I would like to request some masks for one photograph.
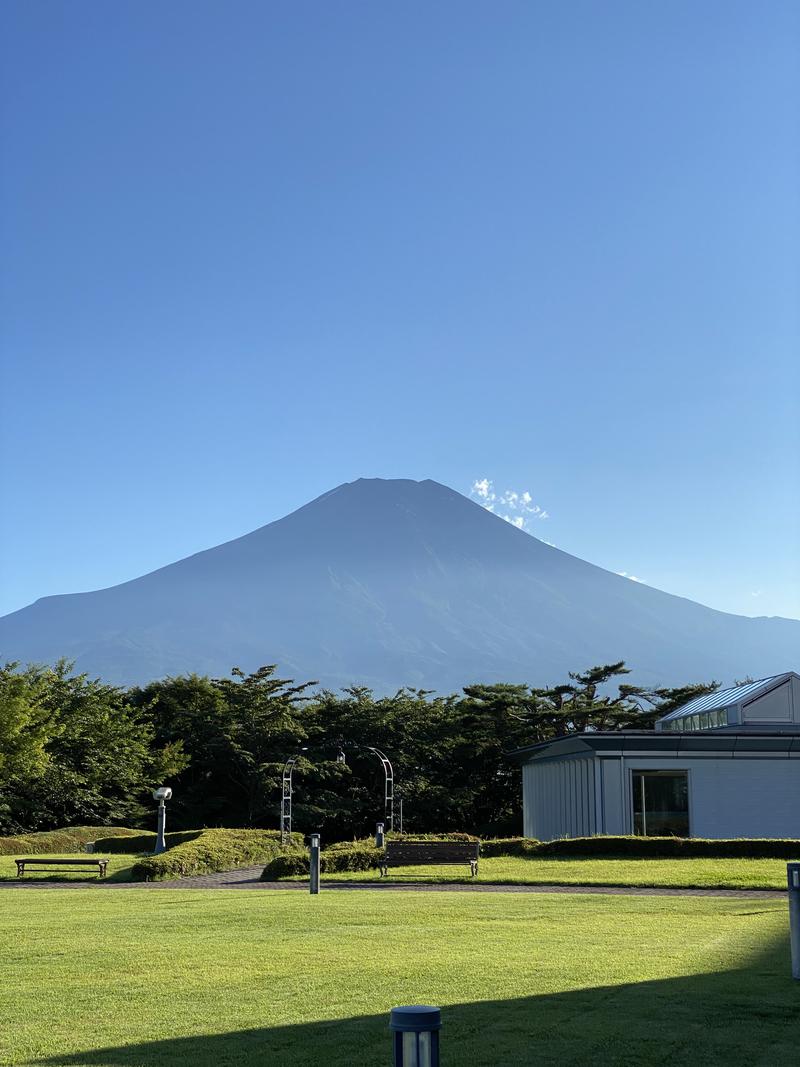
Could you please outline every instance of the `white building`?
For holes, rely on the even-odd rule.
[[[800,675],[789,672],[696,699],[658,721],[655,731],[589,732],[558,738],[514,753],[523,764],[523,805],[524,835],[542,840],[603,834],[673,835],[712,838],[755,837],[800,837]]]

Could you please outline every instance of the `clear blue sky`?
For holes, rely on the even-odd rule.
[[[491,479],[496,494],[527,491],[550,518],[527,513],[528,528],[569,552],[727,611],[800,616],[800,7],[794,2],[556,2],[309,3],[172,1],[163,4],[5,0],[2,19],[2,535],[1,613],[41,596],[110,585],[268,523],[335,485],[360,476],[434,478],[467,493],[475,480]]]

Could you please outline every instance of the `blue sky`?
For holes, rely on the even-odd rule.
[[[6,2],[2,9],[2,394],[0,401],[3,500],[0,613],[44,595],[111,585],[274,520],[334,485],[362,476],[434,478],[464,492],[487,479],[497,508],[568,552],[727,611],[800,617],[800,134],[800,8],[792,2],[622,2],[250,3]],[[505,492],[527,493],[548,518],[509,507]]]

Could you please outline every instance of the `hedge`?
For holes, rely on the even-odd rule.
[[[539,856],[569,857],[598,856],[613,858],[627,857],[640,858],[739,858],[790,859],[800,856],[800,840],[790,839],[717,839],[629,836],[600,836],[593,837],[562,839],[539,843],[531,854]]]
[[[383,854],[383,850],[376,848],[371,840],[334,844],[320,853],[320,870],[324,873],[343,871],[364,871],[379,868]],[[267,864],[260,879],[267,881],[273,881],[293,877],[303,878],[309,876],[309,853],[305,850],[293,849],[273,857]]]
[[[230,870],[240,867],[265,863],[282,852],[280,831],[269,830],[207,829],[199,832],[191,831],[192,838],[177,844],[161,854],[140,859],[132,867],[131,878],[135,881],[161,880],[199,874]],[[302,834],[292,834],[292,848],[296,849],[302,842]]]
[[[0,837],[0,855],[27,853],[32,855],[46,853],[83,851],[87,844],[96,840],[103,835],[114,834],[113,838],[106,837],[106,840],[122,841],[126,838],[136,840],[142,831],[121,827],[93,827],[82,826],[62,828],[58,830],[3,837]],[[126,846],[117,851],[139,851]]]

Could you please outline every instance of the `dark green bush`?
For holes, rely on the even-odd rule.
[[[408,841],[408,842],[421,841],[477,841],[481,839],[471,834],[464,832],[432,833],[406,833],[390,832],[386,834],[387,840]]]
[[[26,853],[32,855],[46,853],[83,851],[87,843],[95,841],[102,836],[114,835],[113,840],[136,839],[141,831],[120,827],[94,827],[80,826],[16,836],[0,837],[0,854],[5,855]],[[138,851],[132,848],[123,848],[118,851]]]
[[[763,858],[790,859],[800,855],[800,840],[784,839],[715,839],[629,836],[601,836],[540,842],[533,853],[538,856],[637,858]]]
[[[480,852],[481,857],[520,856],[527,856],[534,855],[540,847],[540,843],[536,838],[513,838],[491,839],[481,841]]]
[[[383,850],[376,848],[370,839],[360,841],[337,843],[322,851],[320,858],[320,869],[322,873],[345,871],[364,871],[379,868],[383,854]],[[269,861],[262,874],[262,880],[271,881],[287,878],[306,878],[309,874],[309,856],[307,850],[281,853]]]
[[[191,839],[178,844],[157,856],[150,856],[140,860],[132,866],[132,880],[160,880],[230,870],[240,867],[265,863],[282,852],[280,832],[269,830],[207,829],[200,832],[189,832],[194,835]],[[302,834],[292,834],[292,847],[296,848],[302,844]]]
[[[298,851],[294,852],[284,851],[268,861],[261,875],[261,880],[268,881],[275,881],[286,878],[307,878],[309,874],[309,853]]]

